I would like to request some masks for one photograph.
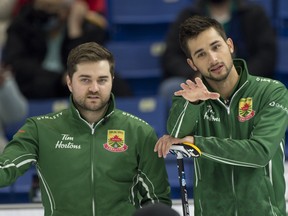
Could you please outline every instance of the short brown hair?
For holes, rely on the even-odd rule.
[[[187,44],[187,40],[196,38],[199,34],[206,30],[210,28],[214,28],[225,41],[227,40],[227,37],[224,29],[222,25],[214,19],[208,17],[196,15],[187,19],[180,25],[179,36],[179,40],[181,48],[185,54],[187,58],[191,58],[191,55]]]
[[[109,63],[111,76],[114,77],[114,71],[115,65],[114,58],[111,52],[102,46],[95,42],[88,42],[79,45],[71,50],[68,56],[67,63],[67,71],[70,78],[72,78],[73,75],[76,71],[76,65],[83,62],[97,62],[103,60],[107,60]]]

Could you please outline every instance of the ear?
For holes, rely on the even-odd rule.
[[[233,42],[231,38],[228,38],[226,42],[229,48],[231,54],[235,53],[234,52],[234,46]]]
[[[68,88],[71,93],[72,91],[72,87],[71,84],[72,86],[72,81],[67,73],[66,78],[66,83]]]
[[[187,57],[187,62],[191,68],[195,71],[197,71],[198,70],[194,63],[193,63],[192,59],[188,58]]]

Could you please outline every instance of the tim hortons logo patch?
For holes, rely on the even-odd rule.
[[[239,102],[239,112],[238,119],[240,122],[244,122],[250,119],[255,116],[255,111],[253,109],[253,101],[251,97],[247,97],[249,98],[241,98]]]
[[[107,150],[111,152],[123,152],[127,150],[128,148],[128,147],[125,143],[125,131],[121,130],[108,130],[107,133],[107,143],[103,144],[103,147]]]

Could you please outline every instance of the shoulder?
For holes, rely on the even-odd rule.
[[[250,76],[249,80],[250,82],[250,86],[255,90],[261,94],[266,97],[285,96],[287,97],[287,89],[285,85],[280,81],[273,79],[257,76]]]
[[[49,122],[53,123],[57,121],[63,121],[65,118],[67,121],[67,117],[68,111],[69,110],[65,109],[61,111],[48,113],[43,115],[33,116],[28,119],[30,119],[36,122],[36,123],[39,122],[39,123],[41,122],[45,122],[45,123]]]
[[[137,131],[137,134],[142,133],[147,135],[148,134],[152,134],[156,133],[155,129],[146,121],[143,119],[137,116],[125,111],[117,109],[114,110],[113,120],[113,124],[118,126],[124,129],[129,130]]]
[[[271,88],[281,88],[286,89],[285,85],[284,85],[281,81],[269,78],[258,76],[256,76],[250,75],[250,81],[254,83],[257,83],[257,85],[270,87]]]
[[[119,109],[115,109],[115,116],[116,116],[124,120],[124,119],[128,122],[132,124],[143,126],[149,126],[149,125],[146,121],[141,118],[130,113]]]

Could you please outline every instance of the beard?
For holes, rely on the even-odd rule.
[[[212,75],[214,74],[208,71],[208,73],[201,73],[202,75],[205,79],[219,82],[226,80],[230,73],[231,73],[233,66],[233,61],[231,61],[228,66],[222,62],[222,65],[224,65],[224,69],[223,67],[222,70],[225,70],[224,74],[221,75],[216,77],[214,76]]]
[[[104,109],[107,105],[109,101],[110,97],[104,98],[100,98],[102,97],[97,98],[97,101],[92,101],[92,99],[89,99],[89,96],[95,96],[90,94],[90,95],[87,96],[83,98],[77,98],[73,97],[73,101],[75,105],[79,110],[87,112],[87,111],[94,112],[100,111]]]

